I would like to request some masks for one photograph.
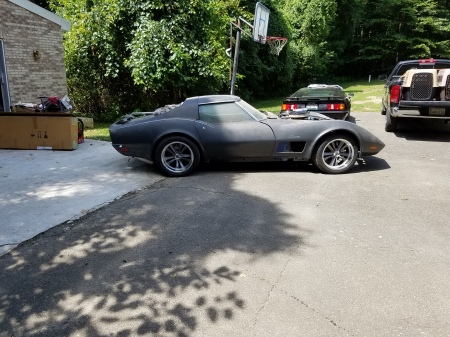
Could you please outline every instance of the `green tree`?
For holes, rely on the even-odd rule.
[[[128,45],[129,57],[125,59],[125,64],[130,70],[136,84],[151,92],[166,91],[170,97],[178,100],[189,95],[213,93],[226,84],[227,78],[228,60],[224,51],[228,20],[227,8],[224,2],[197,0],[171,2],[161,1],[151,1],[133,6],[136,19],[133,29],[133,36]]]
[[[151,109],[167,103],[174,103],[190,95],[216,93],[226,87],[229,61],[224,52],[226,46],[229,21],[228,12],[237,8],[237,1],[217,2],[213,0],[144,1],[132,0],[55,0],[51,3],[53,9],[60,15],[72,22],[72,28],[65,38],[65,51],[69,90],[78,110],[91,114],[108,113],[112,117],[137,109]]]
[[[365,73],[384,72],[389,71],[397,61],[413,58],[450,58],[449,42],[450,22],[450,13],[447,6],[442,1],[426,0],[367,0],[364,19],[356,29],[354,42],[350,51],[352,58],[349,62],[354,75],[361,75]]]
[[[337,5],[336,0],[285,0],[283,3],[283,10],[289,24],[292,38],[291,46],[293,59],[296,66],[295,71],[294,81],[298,83],[306,82],[309,80],[319,80],[329,75],[327,70],[336,55],[328,41],[333,24],[336,17]]]
[[[29,1],[34,3],[48,10],[52,10],[50,8],[49,1],[45,0],[29,0]]]

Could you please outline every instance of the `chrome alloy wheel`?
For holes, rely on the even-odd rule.
[[[190,169],[194,162],[194,153],[190,146],[183,142],[179,141],[174,141],[169,143],[165,146],[161,152],[161,162],[164,167],[169,171],[175,173],[182,173]]]
[[[328,143],[325,146],[322,152],[322,158],[323,162],[327,168],[334,171],[338,171],[342,170],[346,168],[354,163],[355,152],[354,147],[350,141],[346,139],[338,138],[337,139],[333,139]]]

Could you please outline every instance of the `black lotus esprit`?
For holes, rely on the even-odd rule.
[[[113,147],[123,155],[139,158],[155,163],[163,174],[175,177],[186,176],[196,169],[200,162],[221,161],[312,161],[322,172],[331,174],[344,173],[350,170],[358,158],[365,155],[374,155],[383,149],[384,143],[372,134],[354,123],[332,119],[314,120],[283,119],[274,114],[261,112],[237,96],[229,95],[215,95],[188,98],[182,103],[164,112],[145,113],[140,119],[128,114],[109,127]]]
[[[352,93],[348,94],[344,92],[343,88],[338,85],[312,84],[307,87],[301,88],[284,100],[281,109],[281,113],[283,113],[298,109],[308,109],[306,110],[317,112],[331,118],[347,120],[350,116],[351,102]]]

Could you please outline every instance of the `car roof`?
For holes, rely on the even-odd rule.
[[[341,86],[337,85],[318,84],[311,84],[306,88],[337,88],[343,90],[343,88]]]

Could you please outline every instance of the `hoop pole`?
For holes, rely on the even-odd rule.
[[[232,48],[232,42],[233,36],[232,38],[233,26],[231,22],[230,23],[230,35],[229,40],[230,44],[229,49],[231,53]],[[232,62],[231,54],[230,55],[230,59],[229,76],[229,81],[231,81],[232,77]]]
[[[235,51],[234,56],[233,69],[231,83],[231,95],[234,95],[235,91],[236,78],[238,63],[239,52],[240,44],[240,30],[241,32],[240,25],[240,20],[238,20],[238,28],[236,34]]]

